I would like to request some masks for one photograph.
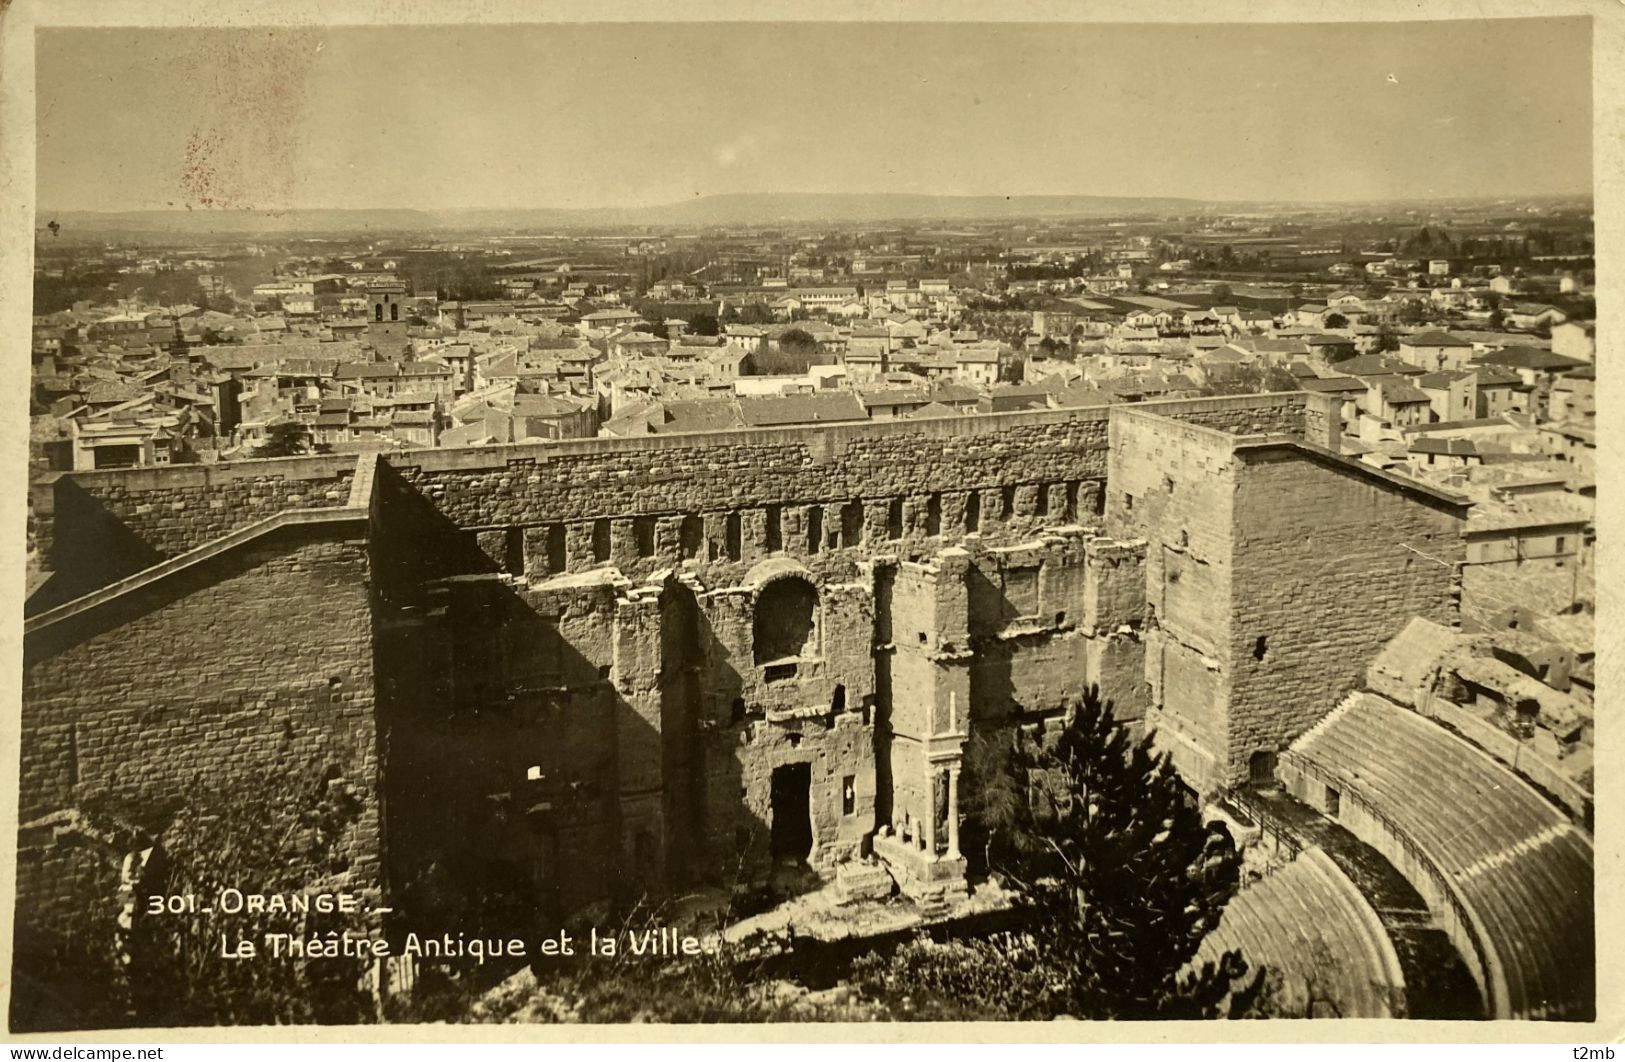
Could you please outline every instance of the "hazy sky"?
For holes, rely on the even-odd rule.
[[[207,204],[262,207],[524,207],[649,205],[720,192],[908,192],[954,194],[1075,194],[1314,199],[1588,193],[1591,187],[1591,33],[1585,18],[1315,25],[627,24],[228,30],[48,30],[38,37],[38,196],[45,209],[124,209]]]

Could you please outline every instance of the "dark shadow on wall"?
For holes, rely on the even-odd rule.
[[[1002,841],[1000,826],[988,820],[998,818],[992,811],[999,804],[999,787],[1008,785],[1009,744],[1020,721],[1021,705],[1015,703],[1011,648],[992,637],[978,636],[971,639],[975,657],[969,668],[969,693],[972,735],[965,749],[961,799],[961,850],[968,860],[967,873],[973,878],[985,877],[990,870],[988,860],[991,850]],[[970,574],[971,580],[986,579],[974,570]]]
[[[818,605],[818,593],[811,583],[799,577],[774,579],[758,592],[753,619],[753,656],[756,664],[807,655],[813,636]]]
[[[700,723],[706,708],[703,696],[706,656],[702,643],[704,628],[699,604],[692,588],[669,576],[659,598],[661,650],[659,682],[665,858],[665,881],[672,886],[687,885],[697,860],[696,842],[703,836],[704,789],[703,782],[704,753],[700,743]]]
[[[877,829],[890,825],[893,813],[893,782],[891,748],[892,741],[891,716],[893,683],[892,676],[894,623],[892,618],[894,591],[897,569],[893,564],[882,564],[874,568],[874,632],[872,637],[875,683],[873,730],[873,741],[875,768],[875,805],[873,826]]]
[[[972,729],[988,726],[998,727],[1014,722],[1024,707],[1016,702],[1012,671],[1012,646],[993,639],[978,639],[973,640],[975,656],[969,668],[969,694]]]
[[[496,573],[497,565],[479,548],[476,536],[457,527],[392,467],[381,460],[376,466],[373,497],[370,501],[370,565],[373,573],[375,594],[385,603],[398,606],[421,605],[426,586],[434,580],[454,576]]]
[[[54,574],[25,602],[24,615],[34,615],[87,594],[100,587],[148,568],[164,559],[165,555],[145,541],[96,497],[66,475],[54,481],[53,538],[48,562]]]
[[[105,633],[172,604],[209,587],[236,578],[274,558],[315,543],[359,536],[359,524],[343,527],[320,525],[287,525],[244,545],[222,552],[137,589],[115,597],[106,603],[45,627],[25,637],[25,666],[29,666],[100,634]],[[69,602],[98,587],[91,587],[66,598]]]
[[[381,466],[374,507],[375,641],[379,712],[384,736],[385,845],[393,897],[402,930],[535,937],[553,932],[585,907],[607,901],[613,911],[678,886],[734,880],[736,829],[746,821],[734,710],[743,683],[690,588],[668,579],[654,611],[641,613],[609,584],[561,589],[504,579],[477,543],[395,473]],[[658,668],[648,689],[622,689],[613,665],[629,636],[658,653]],[[747,832],[766,836],[766,822]]]
[[[968,634],[973,638],[997,634],[1009,623],[1020,617],[1020,612],[1007,592],[1002,579],[992,578],[979,564],[968,569],[966,576],[968,599]]]
[[[756,874],[766,850],[768,823],[752,815],[744,801],[740,726],[706,723],[714,706],[738,681],[710,650],[709,629],[688,588],[668,586],[659,610],[661,669],[650,696],[635,698],[616,686],[606,654],[572,644],[552,598],[488,576],[447,577],[427,586],[425,606],[382,615],[379,637],[380,704],[386,730],[385,815],[390,877],[403,923],[422,931],[535,937],[553,932],[585,907],[607,902],[611,912],[625,911],[645,897],[699,885],[732,886]],[[614,607],[608,589],[594,606]],[[743,852],[733,848],[742,829],[748,841]]]
[[[513,588],[491,578],[451,578],[431,588],[425,616],[393,625],[379,639],[382,708],[388,757],[385,773],[386,841],[395,900],[406,924],[433,932],[529,935],[550,931],[574,903],[605,894],[619,881],[620,822],[615,753],[617,713],[613,691],[591,663],[572,651],[557,631],[556,619],[535,611]],[[597,742],[582,741],[582,732],[594,732]]]
[[[553,816],[588,802],[584,786],[559,793],[526,783],[533,735],[542,734],[571,707],[559,670],[560,644],[554,624],[527,606],[513,586],[504,583],[473,535],[455,526],[393,469],[380,462],[371,507],[375,671],[382,746],[386,875],[400,923],[422,933],[511,933],[528,936],[557,915],[558,874],[550,870],[562,855]],[[583,778],[602,804],[601,777]]]

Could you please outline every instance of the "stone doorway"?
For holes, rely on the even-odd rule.
[[[1274,788],[1276,784],[1277,754],[1272,750],[1258,750],[1250,756],[1248,764],[1248,783],[1251,788],[1258,789]]]
[[[803,762],[783,765],[774,769],[771,784],[771,802],[772,816],[771,831],[772,855],[775,860],[805,860],[811,851],[813,840],[810,810],[810,763]]]

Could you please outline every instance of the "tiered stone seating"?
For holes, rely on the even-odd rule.
[[[1270,1014],[1285,1017],[1402,1017],[1404,986],[1397,957],[1376,916],[1357,889],[1319,848],[1308,848],[1290,863],[1242,890],[1227,907],[1218,926],[1203,940],[1196,963],[1216,962],[1225,951],[1239,950],[1252,969],[1266,968]]]
[[[1591,838],[1511,770],[1433,722],[1372,693],[1360,693],[1301,738],[1283,757],[1283,777],[1299,775],[1339,789],[1348,810],[1351,797],[1422,855],[1470,915],[1470,928],[1490,962],[1489,1001],[1497,1017],[1584,1018],[1594,1010],[1593,855]],[[1339,817],[1372,845],[1386,848],[1375,828],[1346,813]]]

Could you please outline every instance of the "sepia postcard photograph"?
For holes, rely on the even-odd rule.
[[[1594,50],[1622,21],[1571,8],[1317,9],[1319,21],[1260,21],[1241,6],[1012,12],[687,13],[553,22],[438,6],[154,17],[114,4],[4,26],[8,114],[6,308],[9,578],[6,779],[4,1011],[13,1037],[337,1026],[358,1042],[391,1026],[437,1025],[521,1039],[536,1026],[828,1026],[856,1023],[1137,1023],[1202,1020],[1214,1039],[1305,1034],[1355,1019],[1577,1043],[1609,1012],[1598,827],[1607,694],[1598,689],[1598,307],[1597,120],[1614,113]]]

